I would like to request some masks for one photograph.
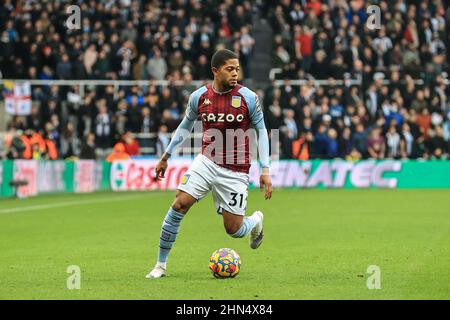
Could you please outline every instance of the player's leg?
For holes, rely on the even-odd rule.
[[[177,191],[176,196],[164,219],[161,229],[160,237],[159,241],[158,258],[156,266],[147,276],[147,278],[160,278],[166,274],[168,256],[174,244],[180,228],[181,221],[194,203],[202,199],[210,190],[210,183],[212,176],[204,166],[199,156],[194,161],[189,169],[182,178]]]
[[[150,278],[159,278],[165,276],[167,267],[167,259],[179,232],[180,225],[182,220],[191,207],[197,200],[196,198],[186,192],[179,190],[177,190],[176,196],[163,221],[160,234],[157,263],[153,270],[145,277]]]
[[[226,232],[231,236],[235,238],[240,238],[244,237],[250,233],[250,245],[254,250],[261,244],[263,237],[263,216],[262,212],[258,211],[249,216],[245,216],[245,212],[247,205],[248,190],[249,178],[247,174],[237,172],[233,172],[227,169],[219,168],[217,171],[217,178],[213,184],[212,191],[215,204],[218,213],[222,214]]]
[[[226,232],[231,236],[235,238],[241,238],[245,236],[250,233],[250,244],[251,248],[255,249],[259,247],[262,242],[263,238],[263,214],[260,210],[255,212],[250,216],[242,216],[238,215],[222,210],[222,214],[225,228]]]
[[[159,243],[158,258],[158,262],[162,263],[166,263],[169,254],[176,239],[180,226],[182,220],[187,213],[191,207],[197,200],[191,195],[181,190],[177,190],[175,198],[164,219],[162,224]]]
[[[224,210],[222,210],[222,215],[223,219],[224,227],[227,233],[227,234],[232,235],[237,233],[241,227],[243,223],[244,219],[244,215],[237,215]]]

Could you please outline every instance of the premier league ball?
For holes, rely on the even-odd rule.
[[[237,276],[240,270],[241,265],[241,261],[240,257],[233,249],[227,248],[220,248],[212,253],[210,260],[209,267],[213,274],[217,278],[233,278]]]

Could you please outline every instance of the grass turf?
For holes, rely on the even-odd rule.
[[[450,299],[450,203],[448,190],[275,190],[272,200],[264,202],[262,192],[250,191],[248,213],[261,208],[265,213],[265,240],[258,250],[249,249],[248,239],[234,239],[225,234],[221,217],[215,214],[211,195],[196,204],[182,223],[181,230],[169,260],[168,277],[156,280],[149,280],[144,278],[155,262],[161,222],[174,196],[174,192],[132,193],[102,193],[78,195],[51,195],[23,200],[0,200],[0,299]],[[210,254],[219,247],[232,247],[242,256],[241,273],[235,279],[217,280],[211,275],[208,266]],[[81,290],[68,290],[65,284],[69,275],[66,271],[69,265],[78,265],[81,269]],[[368,265],[378,265],[381,270],[381,290],[369,290],[366,285]]]

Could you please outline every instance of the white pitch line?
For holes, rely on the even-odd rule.
[[[97,203],[110,202],[114,202],[143,197],[143,196],[150,197],[154,196],[156,194],[145,193],[138,195],[123,196],[114,198],[107,198],[87,200],[70,201],[53,203],[49,204],[41,205],[37,205],[24,207],[5,209],[0,209],[0,214],[31,211],[36,210],[40,210],[52,208],[63,207],[73,205],[81,205]]]

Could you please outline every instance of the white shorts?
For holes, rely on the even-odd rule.
[[[238,215],[245,215],[247,204],[249,177],[247,173],[233,171],[222,167],[216,164],[205,156],[200,153],[194,160],[190,167],[181,179],[178,189],[191,195],[198,201],[207,195],[211,190],[217,212],[221,214],[223,210]]]

